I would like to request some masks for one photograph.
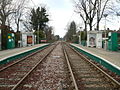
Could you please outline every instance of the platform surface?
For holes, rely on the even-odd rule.
[[[36,45],[25,47],[18,48],[6,50],[0,51],[0,61],[12,56],[25,52],[30,50],[43,46],[48,44],[36,44]]]
[[[84,46],[77,44],[71,44],[81,49],[85,50],[85,51],[95,55],[106,60],[111,63],[120,68],[120,52],[114,52],[102,49],[98,48],[93,48]]]

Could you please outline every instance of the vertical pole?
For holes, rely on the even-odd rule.
[[[105,41],[104,48],[106,51],[107,48],[107,46],[106,43],[107,45],[106,40],[106,16],[105,18]]]
[[[39,29],[38,31],[38,45],[39,43]]]
[[[105,39],[106,37],[106,16],[105,18]]]
[[[38,41],[37,41],[39,45],[39,24],[38,26]]]
[[[106,25],[106,18],[108,15],[109,14],[104,14],[105,20],[105,40],[104,49],[107,50],[107,43],[106,38],[107,38]]]

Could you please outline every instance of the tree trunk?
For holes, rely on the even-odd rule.
[[[84,31],[87,31],[87,23],[88,22],[84,21]]]
[[[19,32],[19,21],[17,24],[17,32]]]
[[[99,21],[97,21],[97,25],[96,30],[99,31]]]
[[[91,22],[89,23],[90,31],[92,31],[92,23]]]
[[[1,45],[2,47],[1,46],[2,50],[7,49],[7,35],[9,30],[8,29],[6,25],[0,25],[2,26],[1,31],[1,39],[2,37],[1,41]]]
[[[92,31],[92,25],[93,19],[92,18],[88,21],[91,21],[89,23],[90,31]]]
[[[87,24],[85,24],[85,31],[87,31]]]

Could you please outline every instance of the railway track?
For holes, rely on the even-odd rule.
[[[0,69],[0,90],[12,90],[10,89],[14,90],[14,89],[20,82],[21,81],[22,81],[24,77],[28,75],[33,69],[41,60],[41,58],[43,58],[47,56],[49,52],[51,52],[56,45],[51,45],[51,46],[41,51],[38,51],[32,54],[28,55],[28,56],[21,59],[16,62],[12,63],[13,64],[7,65],[7,66]]]
[[[67,78],[68,72],[64,58],[64,57],[61,46],[60,44],[57,44],[56,48],[55,48],[50,52],[48,52],[48,55],[41,59],[41,60],[32,70],[13,87],[12,90],[63,90],[63,88],[66,84],[67,87],[67,80],[68,80]],[[67,88],[66,90],[68,90]]]
[[[8,67],[20,62],[25,59],[36,54],[37,53],[41,52],[47,48],[49,47],[44,47],[44,48],[36,51],[23,57],[19,58],[16,59],[8,62],[4,64],[0,65],[0,71],[1,71]]]
[[[118,90],[120,89],[120,85],[117,81],[113,79],[100,69],[99,71],[98,68],[98,67],[94,65],[89,61],[88,61],[86,57],[81,55],[73,49],[66,44],[64,43],[56,43],[58,44],[51,45],[51,47],[45,49],[41,52],[36,53],[25,58],[23,59],[25,60],[21,60],[12,65],[7,65],[7,67],[0,70],[0,90]]]
[[[66,58],[68,62],[68,66],[70,67],[69,69],[72,79],[73,84],[73,88],[76,90],[120,90],[120,83],[115,80],[110,76],[94,64],[87,59],[87,58],[76,51],[70,47],[67,46],[69,45],[64,45],[64,51]]]

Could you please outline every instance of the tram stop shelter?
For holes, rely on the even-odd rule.
[[[22,42],[21,43],[23,47],[29,46],[33,46],[34,44],[35,39],[34,36],[33,32],[22,32]]]

